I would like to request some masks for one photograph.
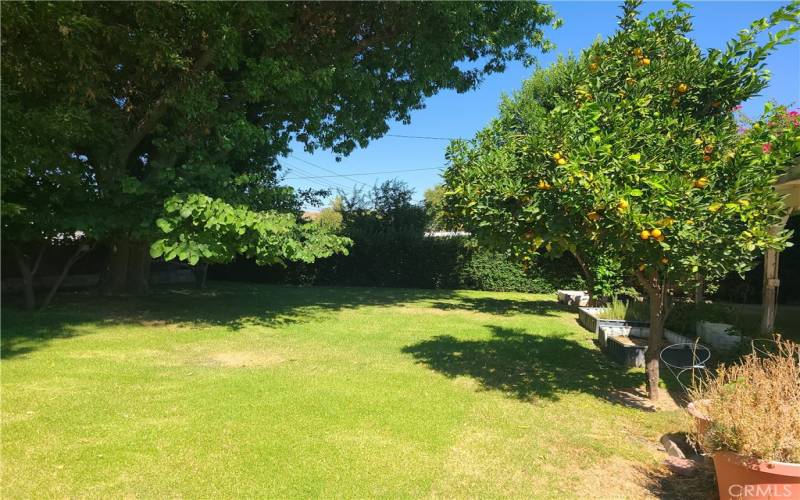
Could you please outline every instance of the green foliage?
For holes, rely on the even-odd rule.
[[[460,272],[459,283],[459,288],[496,291],[514,291],[538,293],[553,293],[559,289],[582,289],[586,286],[573,262],[567,259],[552,260],[543,255],[538,255],[528,268],[524,269],[504,254],[485,249],[477,249],[470,253]]]
[[[166,201],[164,209],[165,216],[157,220],[156,224],[166,236],[153,243],[150,252],[152,257],[163,257],[167,260],[178,259],[194,265],[201,260],[218,263],[231,261],[237,255],[253,258],[258,265],[282,263],[289,261],[312,262],[316,259],[329,256],[337,252],[345,252],[350,241],[346,238],[331,234],[316,224],[298,222],[294,215],[275,212],[256,212],[244,206],[234,206],[198,193],[184,196],[176,196]]]
[[[320,212],[317,218],[314,222],[316,223],[326,230],[333,233],[337,233],[341,231],[343,227],[343,216],[340,212],[331,207],[325,207]]]
[[[440,183],[435,186],[425,190],[423,197],[425,210],[428,220],[428,229],[432,231],[438,231],[450,229],[447,219],[445,208],[445,187]]]
[[[616,297],[598,314],[598,317],[606,319],[621,319],[633,321],[649,321],[649,307],[647,303],[634,300],[625,301]]]
[[[640,19],[635,11],[639,1],[626,2],[620,30],[608,40],[599,41],[578,57],[560,60],[550,68],[536,73],[515,96],[503,100],[499,116],[471,142],[455,141],[447,152],[451,163],[445,175],[450,210],[468,223],[482,239],[498,241],[521,257],[546,244],[552,249],[599,255],[618,261],[624,272],[636,275],[648,291],[690,287],[698,270],[710,282],[731,271],[742,272],[751,267],[758,252],[784,246],[788,234],[773,235],[768,229],[782,216],[782,203],[771,187],[787,165],[763,152],[738,134],[732,107],[766,87],[768,74],[761,61],[778,45],[790,43],[797,28],[798,5],[779,8],[769,19],[757,21],[724,49],[704,52],[690,39],[690,15],[683,3]],[[786,21],[788,27],[773,34],[760,46],[756,36]]]
[[[21,231],[51,212],[61,221],[65,203],[43,203],[52,196],[70,201],[79,228],[105,239],[124,237],[150,242],[159,235],[155,225],[166,200],[179,193],[200,193],[257,211],[298,211],[298,194],[278,183],[276,158],[289,153],[291,140],[300,141],[308,152],[325,147],[342,156],[388,131],[387,120],[409,121],[411,112],[440,89],[471,90],[486,75],[503,70],[509,60],[530,60],[530,48],[546,47],[540,26],[553,20],[551,9],[533,2],[505,3],[480,2],[446,3],[212,3],[176,2],[58,3],[28,2],[2,3],[2,63],[2,191],[4,220],[24,213],[26,219],[4,225],[4,238],[20,240],[33,237]],[[481,67],[465,69],[460,63],[481,60]],[[50,229],[46,220],[33,236]]]

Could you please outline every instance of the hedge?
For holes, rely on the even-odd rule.
[[[431,238],[403,233],[389,233],[377,238],[357,239],[347,256],[339,255],[324,259],[310,265],[293,263],[283,266],[257,267],[254,262],[242,259],[230,264],[210,266],[209,275],[210,279],[301,285],[373,286],[385,287],[468,289],[541,293],[551,293],[560,288],[580,288],[585,286],[576,262],[569,256],[553,259],[542,256],[530,264],[527,271],[503,254],[476,247],[466,238]]]

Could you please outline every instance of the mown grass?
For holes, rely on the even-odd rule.
[[[39,496],[140,497],[331,496],[473,497],[478,496],[556,497],[641,496],[656,492],[661,454],[656,448],[660,434],[685,429],[680,410],[648,412],[623,403],[618,391],[641,385],[642,373],[625,371],[607,360],[576,322],[574,313],[559,306],[549,297],[525,294],[348,288],[305,288],[214,284],[209,291],[160,290],[145,298],[101,298],[84,294],[66,295],[47,313],[31,314],[5,307],[2,320],[2,444],[3,494],[6,498]]]

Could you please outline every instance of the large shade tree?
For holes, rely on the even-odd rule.
[[[545,246],[612,263],[634,278],[650,300],[650,338],[646,356],[649,397],[658,398],[658,356],[665,321],[675,294],[693,288],[698,272],[710,282],[731,271],[743,272],[753,266],[757,253],[786,244],[787,234],[769,230],[782,216],[783,206],[772,187],[785,165],[779,154],[773,158],[767,148],[756,147],[738,133],[733,108],[766,87],[769,75],[762,62],[776,46],[789,43],[798,27],[798,4],[786,6],[742,31],[724,50],[701,50],[690,37],[691,25],[688,5],[676,1],[674,10],[656,12],[642,19],[637,12],[640,1],[626,1],[617,34],[595,44],[576,58],[565,59],[534,75],[516,95],[503,101],[499,116],[471,142],[454,142],[448,152],[451,164],[445,174],[450,209],[487,240],[504,242],[521,255]]]
[[[297,194],[280,186],[277,158],[289,152],[293,139],[310,152],[323,147],[343,156],[388,131],[387,120],[409,121],[411,111],[422,107],[424,99],[444,88],[464,92],[477,86],[484,75],[503,70],[509,60],[529,60],[531,48],[545,48],[541,26],[554,20],[550,8],[531,2],[404,3],[400,2],[239,2],[229,3],[197,2],[19,2],[2,4],[2,107],[4,240],[24,240],[47,236],[39,227],[22,233],[13,219],[22,213],[54,213],[61,205],[36,204],[53,193],[70,189],[77,201],[73,206],[81,231],[111,245],[108,285],[111,290],[145,289],[149,246],[163,237],[155,225],[166,205],[191,200],[191,225],[177,224],[178,230],[203,231],[209,226],[198,218],[208,211],[196,212],[197,193],[231,206],[230,217],[268,210],[286,212],[297,208]],[[291,257],[269,246],[255,245],[275,254],[264,259]],[[174,255],[193,258],[195,253],[184,249]]]

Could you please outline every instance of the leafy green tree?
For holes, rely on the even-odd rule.
[[[545,246],[569,249],[579,255],[610,256],[635,278],[650,300],[650,333],[646,361],[649,397],[658,398],[658,358],[664,325],[674,294],[692,288],[698,271],[712,281],[731,271],[743,272],[754,265],[754,257],[765,249],[784,246],[788,234],[769,231],[784,213],[781,201],[771,187],[786,165],[742,141],[732,109],[767,86],[768,76],[762,60],[779,45],[790,43],[798,25],[798,4],[780,8],[767,19],[758,20],[721,50],[702,51],[689,37],[692,28],[687,4],[676,2],[673,10],[656,12],[642,19],[637,12],[639,0],[626,1],[617,34],[598,42],[578,57],[559,61],[552,68],[535,74],[517,95],[502,102],[499,116],[471,142],[454,142],[448,151],[451,164],[446,173],[449,204],[488,238],[500,240],[524,253]],[[788,24],[759,43],[757,36],[783,23]]]
[[[445,188],[443,184],[438,184],[433,187],[425,190],[423,196],[423,202],[428,219],[428,229],[435,231],[445,230],[448,226],[447,216],[445,206]]]
[[[2,4],[2,48],[3,194],[15,192],[15,211],[2,211],[10,219],[33,204],[24,187],[32,169],[53,172],[71,164],[74,175],[59,190],[77,183],[82,193],[90,193],[95,199],[79,206],[93,237],[111,244],[108,289],[145,290],[149,245],[160,237],[155,222],[172,196],[201,193],[236,207],[283,211],[296,205],[295,193],[278,185],[276,158],[289,152],[292,139],[302,143],[307,152],[323,147],[343,156],[387,132],[389,119],[409,122],[411,111],[423,107],[423,100],[444,88],[464,92],[477,86],[484,75],[503,70],[509,60],[530,60],[530,48],[545,47],[541,26],[553,20],[551,9],[533,2],[465,2],[455,3],[351,2],[215,3],[214,2],[8,2]],[[202,232],[206,223],[185,228]],[[479,63],[479,67],[467,69],[463,62]],[[25,235],[9,233],[8,239],[21,239]]]

